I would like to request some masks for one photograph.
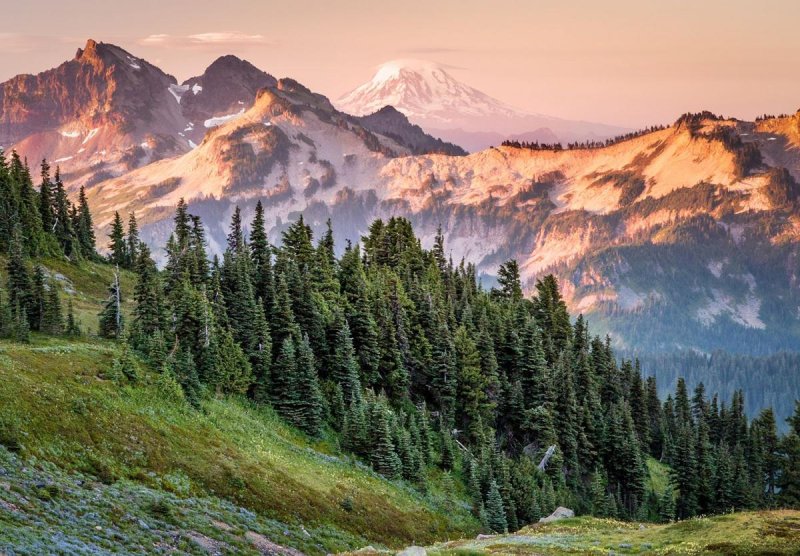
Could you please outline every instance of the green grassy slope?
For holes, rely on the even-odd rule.
[[[434,494],[422,495],[400,483],[390,483],[368,469],[333,451],[330,442],[309,440],[281,422],[270,409],[252,407],[247,401],[232,399],[207,401],[201,413],[173,400],[156,375],[143,370],[137,383],[121,385],[107,376],[120,347],[110,342],[63,342],[39,340],[28,346],[0,343],[0,442],[19,451],[23,458],[50,462],[65,470],[84,473],[110,485],[121,479],[131,479],[154,489],[173,490],[172,483],[177,482],[188,496],[217,496],[262,515],[285,522],[331,530],[319,536],[326,550],[350,548],[372,542],[395,545],[414,540],[432,540],[476,527],[465,510],[446,514],[438,507],[447,503]]]
[[[17,480],[18,487],[4,489],[13,482],[0,475],[0,551],[14,545],[15,533],[27,547],[38,530],[39,542],[47,541],[51,526],[78,535],[62,516],[75,516],[69,502],[42,499],[29,484],[67,484],[85,480],[97,485],[97,495],[65,487],[53,487],[59,493],[76,490],[66,498],[76,500],[101,521],[119,526],[125,515],[139,516],[140,501],[169,497],[173,529],[197,529],[197,522],[205,523],[206,535],[216,508],[229,508],[229,516],[253,515],[254,523],[281,523],[276,529],[296,531],[303,526],[312,536],[311,540],[304,534],[274,541],[318,553],[356,548],[368,544],[398,546],[414,542],[428,542],[478,530],[465,504],[441,493],[435,476],[428,493],[422,494],[401,482],[390,482],[338,451],[334,438],[310,439],[285,424],[268,408],[259,408],[242,399],[209,399],[198,412],[174,397],[176,391],[143,365],[134,384],[114,377],[110,370],[123,349],[120,343],[90,339],[72,341],[35,336],[29,346],[0,341],[0,443],[15,452],[16,463],[0,462],[0,468],[28,467],[42,476]],[[62,291],[79,308],[84,329],[96,330],[97,314],[112,269],[104,265],[86,264],[79,268],[47,260],[48,272],[59,272]],[[22,505],[5,494],[14,491],[28,501]],[[134,502],[115,504],[123,510],[113,509],[116,495]],[[16,505],[21,513],[8,512],[8,504]],[[27,521],[48,527],[25,527]],[[91,537],[79,538],[75,542],[91,542]],[[124,276],[131,292],[130,276]]]
[[[439,544],[427,549],[428,555],[482,555],[487,554],[539,555],[543,556],[577,554],[663,554],[686,555],[693,554],[726,555],[794,555],[800,553],[800,511],[778,511],[748,512],[705,518],[698,518],[666,525],[642,524],[587,517],[567,519],[548,524],[538,524],[524,528],[516,533]]]

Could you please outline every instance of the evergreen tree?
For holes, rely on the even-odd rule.
[[[295,396],[298,390],[297,384],[298,376],[294,339],[288,336],[283,339],[281,347],[272,366],[270,389],[270,394],[273,406],[283,417],[291,420],[295,405]]]
[[[34,302],[33,286],[23,250],[21,228],[19,224],[17,224],[10,242],[9,255],[6,267],[8,299],[8,305],[13,308],[17,308],[15,312],[20,316],[24,311],[26,323],[28,322],[28,315],[35,311]]]
[[[42,322],[42,332],[52,335],[61,335],[64,331],[64,322],[60,298],[58,291],[57,285],[54,281],[50,281],[48,285],[47,295]]]
[[[54,187],[50,175],[50,166],[44,158],[41,163],[41,179],[39,191],[39,210],[42,227],[47,234],[54,234],[55,230],[55,221],[53,191]]]
[[[67,309],[66,326],[64,332],[66,336],[71,337],[78,337],[82,334],[78,323],[75,317],[73,307],[72,300],[71,297],[68,301]]]
[[[369,440],[369,435],[365,410],[365,404],[359,399],[351,403],[346,411],[342,428],[342,445],[343,449],[362,456],[366,456],[368,452]]]
[[[256,206],[250,237],[250,246],[252,263],[251,267],[253,275],[252,279],[255,298],[262,300],[265,316],[269,317],[275,294],[275,289],[272,265],[272,251],[268,241],[265,226],[264,212],[262,204],[259,200]]]
[[[53,227],[54,234],[62,253],[69,258],[77,257],[81,257],[81,251],[72,224],[73,219],[70,213],[71,205],[67,196],[66,190],[60,176],[60,170],[56,167],[54,188],[53,207],[54,222]]]
[[[454,343],[458,373],[458,395],[461,402],[460,424],[463,429],[469,431],[472,439],[477,439],[481,431],[481,423],[488,419],[493,408],[486,395],[487,384],[481,372],[480,357],[474,342],[465,328],[461,326],[456,331]]]
[[[779,448],[781,472],[776,486],[780,489],[779,498],[782,503],[792,507],[800,506],[800,401],[796,401],[795,406],[795,412],[787,421],[790,425],[790,432],[781,440]]]
[[[11,306],[7,302],[2,285],[0,285],[0,338],[9,338],[13,333],[13,325],[14,317]]]
[[[199,408],[201,399],[201,388],[193,356],[191,350],[186,347],[181,347],[177,352],[173,359],[171,367],[168,372],[175,376],[183,391],[186,400],[195,408]]]
[[[671,488],[667,488],[662,494],[659,500],[659,516],[662,522],[671,522],[675,516],[675,503],[674,494]]]
[[[401,470],[401,463],[392,440],[389,411],[381,402],[375,404],[370,420],[372,428],[372,446],[370,456],[373,468],[379,473],[390,479],[397,478]]]
[[[30,328],[27,314],[23,307],[20,304],[18,300],[13,311],[12,337],[16,342],[27,343],[30,341]]]
[[[83,257],[92,258],[96,257],[96,242],[92,218],[84,186],[81,186],[79,193],[78,209],[75,229]]]
[[[133,269],[138,265],[140,243],[137,220],[134,213],[132,211],[129,216],[128,229],[126,241],[126,264],[124,268]]]
[[[158,331],[164,332],[167,328],[167,316],[164,310],[164,296],[160,276],[146,244],[142,243],[136,250],[137,256],[135,267],[137,278],[133,296],[136,303],[133,313],[132,331],[130,337],[133,347],[144,351],[149,339]]]
[[[486,510],[486,523],[490,531],[496,533],[502,533],[507,532],[508,526],[505,513],[504,504],[496,482],[492,480],[487,494],[485,506]]]
[[[516,260],[510,260],[500,266],[498,270],[498,281],[500,285],[500,289],[499,294],[510,301],[517,302],[521,300],[523,295],[522,291],[519,267]]]
[[[213,353],[214,351],[213,377],[210,382],[218,394],[224,394],[233,393],[242,394],[246,393],[252,381],[252,370],[250,364],[241,347],[234,340],[232,333],[227,329],[215,330],[211,341],[214,342]]]
[[[236,205],[232,218],[230,231],[227,238],[228,242],[228,250],[234,253],[239,253],[244,250],[245,246],[240,208]]]
[[[43,328],[47,298],[46,295],[44,270],[41,265],[37,264],[34,268],[31,290],[31,301],[28,307],[28,320],[32,330],[41,331]]]
[[[679,494],[676,506],[677,517],[682,519],[694,516],[697,512],[696,463],[695,447],[690,423],[681,423],[677,431],[674,456],[672,464],[674,486],[678,489]]]
[[[272,357],[272,341],[271,336],[264,311],[263,303],[260,298],[257,303],[256,318],[254,325],[255,339],[254,345],[252,346],[250,358],[253,371],[253,397],[256,402],[263,403],[267,403],[269,399],[270,379],[270,373]]]
[[[109,247],[110,253],[109,258],[110,262],[122,268],[126,267],[128,262],[127,247],[123,225],[119,213],[115,212],[111,230],[109,237],[110,239]]]
[[[297,349],[297,373],[295,403],[293,419],[297,426],[313,437],[319,434],[325,409],[322,395],[315,366],[314,356],[307,336],[304,335]]]
[[[359,377],[359,369],[357,364],[355,351],[349,328],[345,320],[340,326],[336,339],[336,343],[334,347],[333,367],[330,370],[330,378],[340,386],[344,397],[345,403],[349,404],[361,396],[361,385]]]
[[[362,374],[361,379],[363,385],[368,386],[374,385],[377,381],[380,356],[378,345],[378,331],[374,318],[369,310],[370,303],[367,297],[367,288],[366,277],[358,247],[352,247],[348,245],[339,265],[340,270],[339,278],[345,298],[345,314],[353,339],[354,347],[359,358],[359,367]]]
[[[17,214],[9,226],[12,230],[12,234],[17,236],[21,243],[24,254],[31,256],[57,255],[52,236],[52,219],[49,228],[45,228],[42,221],[41,210],[43,206],[50,206],[48,201],[42,204],[40,196],[35,192],[27,163],[23,163],[16,151],[12,151],[11,162],[8,169],[9,179],[17,194],[16,196],[19,200]],[[51,196],[48,189],[46,195]]]

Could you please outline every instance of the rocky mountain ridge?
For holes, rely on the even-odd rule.
[[[275,77],[232,55],[219,57],[201,75],[190,78],[181,83],[155,66],[117,46],[89,39],[72,60],[36,75],[20,75],[0,84],[0,145],[7,150],[15,149],[33,162],[45,158],[60,166],[65,179],[74,189],[81,185],[91,185],[121,175],[156,161],[188,153],[198,145],[209,131],[240,116],[254,104],[258,91],[279,85]],[[452,154],[464,154],[459,148],[434,139],[402,118],[377,116],[369,119],[373,127],[384,129],[408,145],[399,150],[404,153],[446,152]]]

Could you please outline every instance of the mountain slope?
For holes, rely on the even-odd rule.
[[[658,351],[680,347],[708,352],[723,348],[757,355],[798,345],[798,200],[800,115],[749,122],[722,119],[708,113],[684,116],[670,128],[641,133],[601,148],[549,150],[504,146],[459,157],[418,152],[459,152],[427,135],[396,110],[384,107],[373,115],[355,117],[340,112],[326,99],[288,78],[278,81],[236,57],[220,57],[204,74],[181,85],[156,68],[114,46],[90,41],[74,60],[41,75],[15,78],[2,86],[4,140],[16,140],[21,154],[34,161],[44,155],[62,166],[68,186],[100,182],[88,191],[98,224],[103,231],[116,211],[136,211],[143,225],[143,237],[158,246],[166,239],[173,205],[183,196],[209,225],[210,250],[220,253],[233,205],[242,205],[247,222],[258,199],[264,199],[273,239],[301,212],[318,232],[331,217],[340,244],[360,236],[374,217],[408,216],[429,243],[441,224],[455,260],[465,257],[487,273],[509,257],[518,259],[529,288],[537,276],[552,270],[560,276],[571,310],[586,312],[600,329],[611,333],[618,345]],[[404,70],[394,67],[382,81],[405,77]],[[449,83],[434,67],[425,70]]]
[[[29,529],[38,520],[70,515],[77,519],[58,536],[119,547],[119,534],[137,542],[150,539],[186,543],[194,527],[203,526],[206,535],[225,536],[211,521],[216,519],[233,528],[250,521],[249,530],[269,536],[274,542],[321,554],[371,543],[394,545],[423,538],[433,540],[447,534],[476,527],[465,510],[450,518],[423,496],[384,479],[331,449],[323,440],[314,444],[284,424],[273,412],[235,399],[208,401],[200,413],[182,405],[159,375],[140,366],[136,383],[126,384],[113,376],[112,367],[122,348],[110,343],[48,341],[28,346],[0,343],[0,402],[4,408],[0,423],[0,463],[10,460],[6,449],[17,451],[20,460],[10,463],[15,475],[1,480],[22,481],[22,497],[0,496],[0,549],[8,542],[18,550],[25,546],[48,546],[52,537],[40,528]],[[98,513],[87,532],[75,526],[84,523],[87,507]],[[40,472],[19,478],[21,465]],[[344,509],[349,498],[352,510]],[[35,502],[23,502],[33,495]]]
[[[499,143],[510,136],[543,142],[596,140],[617,135],[626,130],[618,127],[586,122],[571,121],[539,114],[530,114],[516,109],[454,78],[445,67],[428,61],[412,60],[395,60],[381,65],[371,80],[338,99],[336,106],[345,112],[360,116],[373,113],[387,105],[391,105],[430,133],[474,151]]]
[[[193,77],[183,82],[181,86],[176,88],[176,97],[180,104],[183,115],[189,121],[188,128],[184,130],[185,135],[193,140],[196,145],[200,143],[207,129],[250,108],[255,100],[258,91],[265,87],[273,86],[278,82],[274,77],[260,70],[248,62],[227,54],[217,59],[199,76]]]
[[[247,220],[257,199],[265,200],[272,237],[277,238],[288,219],[302,212],[317,231],[332,217],[339,244],[363,234],[371,218],[401,215],[410,218],[428,243],[441,224],[455,260],[465,257],[487,273],[509,257],[519,259],[523,278],[531,287],[536,277],[553,270],[561,277],[571,309],[588,313],[600,329],[612,333],[617,343],[657,351],[680,347],[710,351],[721,348],[758,353],[791,348],[800,336],[796,318],[800,303],[796,288],[800,222],[797,207],[800,158],[788,147],[791,136],[761,129],[790,123],[753,124],[702,114],[684,117],[669,128],[645,133],[605,147],[552,151],[505,146],[459,157],[441,155],[395,156],[409,151],[389,138],[371,133],[318,96],[290,81],[264,91],[252,109],[213,130],[199,148],[180,158],[159,162],[98,186],[92,197],[103,224],[119,206],[138,211],[150,240],[163,243],[170,207],[184,196],[207,222],[227,222],[234,203],[242,206]],[[226,230],[216,223],[210,234],[211,248],[219,250]],[[775,159],[789,165],[788,171],[769,166]],[[689,303],[689,323],[677,324]]]

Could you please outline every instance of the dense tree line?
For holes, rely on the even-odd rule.
[[[623,134],[618,135],[601,141],[579,141],[568,143],[564,146],[561,142],[555,143],[542,143],[535,141],[504,140],[501,145],[505,147],[509,147],[539,151],[551,151],[574,150],[597,149],[606,147],[651,133],[669,128],[668,126],[660,125],[654,125],[649,127]]]
[[[659,395],[666,396],[669,390],[674,390],[680,377],[685,379],[688,388],[693,389],[701,382],[705,385],[706,391],[718,394],[721,400],[730,401],[739,387],[747,393],[744,409],[747,416],[756,417],[763,408],[772,407],[778,421],[778,431],[785,431],[789,428],[785,420],[794,412],[794,401],[786,398],[785,393],[800,392],[800,375],[796,372],[800,365],[800,354],[792,352],[780,352],[765,356],[740,355],[722,351],[705,354],[687,350],[666,353],[639,355],[645,375],[655,376],[659,385]]]
[[[771,114],[766,114],[766,113],[755,117],[755,121],[757,122],[774,119],[779,119],[788,118],[790,114],[782,113],[777,115]]]
[[[662,404],[653,377],[645,380],[636,362],[618,363],[608,341],[591,337],[582,316],[572,323],[553,276],[538,281],[534,298],[523,297],[518,264],[512,260],[499,267],[498,287],[487,292],[479,285],[473,265],[447,259],[441,233],[430,251],[423,249],[409,222],[401,218],[374,221],[359,245],[348,244],[340,258],[335,255],[331,226],[316,242],[302,217],[284,231],[280,246],[269,245],[260,202],[249,235],[245,232],[238,209],[234,212],[225,254],[208,262],[202,224],[181,200],[176,212],[174,232],[166,244],[167,264],[159,273],[147,247],[140,243],[135,269],[140,278],[133,295],[137,303],[127,334],[132,346],[181,386],[188,400],[198,405],[205,395],[241,394],[272,407],[288,421],[312,436],[327,428],[336,432],[343,448],[369,462],[376,471],[390,478],[402,478],[424,489],[429,468],[435,466],[461,477],[487,530],[515,529],[566,503],[581,512],[628,518],[667,519],[708,512],[778,504],[775,481],[785,463],[771,413],[747,423],[741,393],[728,406],[697,392],[690,402],[684,383]],[[663,493],[648,490],[648,456],[671,464],[674,484]],[[542,470],[539,466],[551,446],[556,448]]]
[[[62,257],[75,261],[98,258],[92,219],[84,189],[80,189],[77,204],[69,200],[57,166],[51,178],[51,168],[45,159],[41,164],[38,190],[34,185],[29,166],[14,151],[8,160],[0,149],[0,254],[7,256],[6,273],[6,292],[0,285],[0,337],[11,337],[26,342],[31,330],[54,334],[79,334],[70,301],[65,314],[59,296],[59,289],[54,279],[47,276],[41,265],[30,263],[36,257]]]
[[[591,335],[582,316],[572,322],[553,275],[538,280],[534,297],[524,297],[517,263],[511,259],[498,269],[498,286],[488,291],[479,284],[474,265],[450,261],[440,232],[430,250],[423,249],[409,222],[402,218],[375,221],[359,244],[348,244],[337,257],[331,227],[316,240],[302,217],[283,231],[280,246],[269,243],[261,203],[248,232],[237,209],[233,214],[224,255],[209,260],[203,224],[182,200],[176,211],[164,269],[159,271],[132,215],[126,228],[117,214],[111,228],[108,264],[132,269],[138,278],[133,292],[123,292],[116,271],[100,318],[99,335],[123,339],[195,408],[208,396],[240,395],[275,409],[285,420],[311,436],[334,434],[343,449],[367,461],[379,474],[424,488],[433,467],[443,470],[445,486],[460,478],[472,498],[474,513],[489,531],[513,530],[550,512],[559,504],[599,515],[657,520],[735,509],[799,503],[800,408],[791,421],[791,433],[781,439],[769,409],[749,423],[740,391],[726,405],[699,386],[690,398],[684,380],[662,404],[654,377],[644,379],[637,361],[617,361],[608,341]],[[15,157],[2,173],[3,186],[15,191],[16,212],[27,216],[1,235],[7,257],[7,291],[0,294],[2,332],[24,341],[30,329],[53,334],[75,333],[74,318],[63,319],[58,291],[35,262],[38,256],[92,256],[75,233],[70,251],[55,227],[43,228],[47,204],[24,176],[26,167]],[[648,458],[668,462],[674,475],[665,492],[653,492],[648,482]],[[136,305],[126,321],[120,311],[123,294],[133,298]],[[126,353],[115,367],[130,379]],[[81,201],[67,213],[81,214]],[[40,248],[30,247],[37,233]]]
[[[9,254],[14,240],[18,242],[24,255],[32,257],[47,256],[63,256],[73,260],[97,258],[92,220],[84,189],[80,189],[77,203],[72,203],[69,199],[58,168],[52,174],[50,164],[45,160],[41,161],[39,186],[35,187],[27,162],[22,160],[14,150],[9,161],[0,149],[0,253]]]

